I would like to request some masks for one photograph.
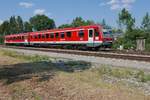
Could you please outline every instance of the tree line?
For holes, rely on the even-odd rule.
[[[118,21],[117,19],[118,28],[115,28],[107,24],[106,23],[105,19],[102,19],[102,21],[98,23],[99,22],[95,22],[92,20],[85,20],[81,17],[77,17],[73,19],[71,23],[63,24],[57,27],[56,28],[55,22],[54,20],[45,15],[36,15],[30,18],[29,21],[23,21],[23,19],[19,16],[13,16],[9,18],[9,20],[4,21],[0,26],[0,42],[3,42],[3,40],[2,40],[4,35],[28,32],[45,30],[49,29],[62,28],[75,27],[87,25],[97,24],[101,24],[103,27],[108,29],[109,28],[113,30],[113,33],[117,33],[118,32],[123,33],[122,37],[118,38],[116,42],[114,43],[113,47],[116,48],[120,46],[121,45],[123,45],[124,49],[135,49],[136,47],[136,39],[141,37],[146,39],[146,49],[150,51],[150,17],[149,13],[146,13],[142,20],[141,25],[137,26],[134,24],[136,24],[136,20],[130,12],[124,8],[124,9],[121,10],[118,15]]]
[[[118,38],[116,42],[114,43],[114,47],[116,48],[120,46],[118,45],[122,45],[124,48],[125,49],[136,49],[136,41],[139,37],[140,38],[146,39],[146,50],[150,51],[150,17],[149,13],[146,13],[142,20],[141,25],[140,24],[137,28],[136,24],[135,26],[136,20],[129,11],[124,8],[118,15],[118,22],[117,20],[119,27],[117,30],[122,31],[122,33],[124,33],[122,37]]]
[[[54,20],[45,15],[36,15],[32,17],[28,20],[30,21],[23,21],[23,19],[19,16],[12,16],[7,20],[4,21],[0,26],[0,43],[2,43],[4,38],[2,38],[6,35],[14,34],[18,34],[27,32],[38,31],[51,29],[60,28],[79,27],[78,26],[90,25],[95,24],[95,22],[91,20],[85,20],[81,17],[77,17],[74,19],[73,20],[70,24],[63,24],[57,27],[56,28],[55,22]],[[104,26],[108,26],[103,18],[103,20],[101,24]]]

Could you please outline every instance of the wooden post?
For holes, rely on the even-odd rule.
[[[139,38],[137,38],[136,43],[137,41],[137,46],[136,50],[140,51],[144,51],[145,49],[145,39],[141,37]]]

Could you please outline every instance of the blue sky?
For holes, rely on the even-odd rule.
[[[149,12],[150,14],[150,8],[149,3],[150,5],[150,0],[1,0],[0,6],[0,10],[1,14],[0,15],[0,22],[1,22],[9,18],[10,16],[15,15],[20,15],[24,20],[28,20],[30,17],[35,15],[36,14],[45,14],[51,18],[53,18],[55,21],[57,26],[62,24],[69,23],[73,20],[72,19],[76,17],[76,16],[80,16],[84,18],[85,19],[89,19],[93,20],[97,22],[102,22],[100,21],[104,18],[109,25],[117,27],[116,21],[118,17],[118,12],[124,7],[128,9],[133,15],[136,19],[137,23],[138,26],[141,22],[142,18],[145,14],[147,12]]]

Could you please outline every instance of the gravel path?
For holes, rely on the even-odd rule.
[[[9,48],[9,50],[11,50],[23,53],[29,55],[33,55],[37,54],[40,55],[45,55],[50,57],[59,58],[69,59],[76,60],[80,60],[90,62],[96,64],[108,65],[120,67],[126,67],[139,69],[147,71],[150,71],[150,63],[148,62],[140,61],[142,62],[138,61],[134,61],[118,59],[106,58],[101,57],[87,56],[78,55],[68,54],[55,53],[51,52],[35,51],[31,50],[27,50],[15,49]],[[8,48],[4,48],[0,47],[0,49],[4,49],[8,50]]]

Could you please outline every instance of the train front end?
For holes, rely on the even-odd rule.
[[[102,46],[105,48],[111,48],[114,40],[113,37],[112,31],[109,29],[103,29],[102,34],[103,32],[102,37]]]

